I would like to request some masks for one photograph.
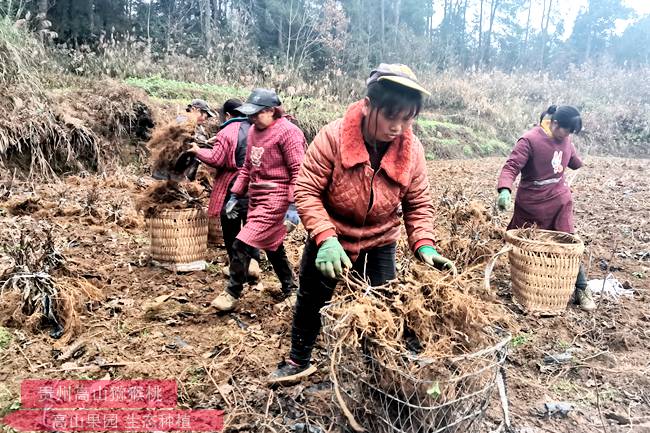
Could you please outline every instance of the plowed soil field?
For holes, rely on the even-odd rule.
[[[23,230],[50,230],[55,243],[67,260],[67,272],[92,284],[102,291],[102,300],[87,304],[79,318],[81,327],[65,344],[49,336],[48,329],[34,330],[1,316],[4,327],[0,329],[0,416],[19,408],[21,380],[29,378],[60,379],[108,379],[153,378],[178,380],[178,407],[224,409],[225,432],[345,432],[345,421],[334,401],[325,349],[321,340],[314,354],[319,371],[301,384],[271,389],[264,380],[289,351],[292,307],[273,300],[279,285],[268,263],[262,262],[262,283],[246,289],[235,313],[217,316],[208,304],[228,283],[221,270],[226,261],[225,249],[211,247],[207,271],[176,274],[151,265],[148,234],[143,216],[134,211],[138,196],[152,181],[147,177],[120,171],[105,177],[67,177],[58,182],[35,184],[3,179],[4,202],[0,203],[0,239],[6,249],[16,245]],[[577,232],[587,244],[584,262],[591,280],[611,274],[635,293],[618,301],[597,298],[598,310],[586,314],[571,305],[562,316],[538,317],[525,313],[512,302],[507,259],[498,262],[488,297],[504,305],[520,325],[510,345],[506,369],[506,382],[513,425],[519,432],[650,432],[650,197],[650,160],[588,158],[585,168],[568,175],[574,192]],[[443,208],[456,204],[473,210],[480,223],[505,228],[510,215],[494,209],[496,178],[503,158],[460,161],[430,161],[430,178],[436,207],[441,209],[437,230],[439,245],[453,249],[449,239],[458,238],[456,225],[444,218]],[[462,248],[486,249],[478,262],[485,263],[504,245],[500,239],[474,239],[468,235],[464,243],[455,244],[453,256],[462,254]],[[496,395],[482,424],[482,431],[495,431],[501,422],[501,409]],[[286,243],[293,263],[297,266],[306,234],[297,229]],[[568,402],[573,408],[566,417],[545,414],[545,402]],[[545,358],[568,352],[572,358],[564,363],[545,362]],[[2,253],[0,273],[13,265],[10,255]]]

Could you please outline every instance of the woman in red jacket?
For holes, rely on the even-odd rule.
[[[219,217],[226,249],[230,263],[233,259],[233,246],[235,239],[247,219],[248,199],[247,195],[240,197],[235,207],[231,212],[231,219],[226,215],[225,208],[226,200],[231,194],[231,189],[245,160],[248,134],[251,124],[247,117],[241,115],[237,110],[243,103],[237,99],[231,99],[225,102],[220,112],[224,122],[216,136],[208,141],[212,143],[212,148],[202,148],[196,143],[189,150],[202,162],[216,169],[216,173],[208,207],[208,215],[212,217]],[[252,280],[259,278],[260,270],[258,264],[260,260],[259,250],[255,249],[253,253],[251,263],[249,267],[249,274]]]
[[[566,168],[579,169],[583,164],[570,138],[571,134],[580,132],[582,125],[580,113],[574,106],[551,106],[541,116],[539,125],[524,134],[518,141],[501,171],[498,182],[498,207],[504,211],[510,206],[513,183],[521,172],[521,178],[516,197],[513,217],[507,229],[512,229],[533,226],[543,229],[570,233],[574,233],[573,202],[571,190],[565,180]],[[583,310],[592,311],[596,306],[587,287],[587,282],[584,269],[581,264],[576,283],[575,300]]]
[[[287,230],[284,222],[286,218],[295,224],[299,223],[294,204],[294,187],[305,152],[306,145],[304,135],[301,130],[287,119],[280,107],[281,103],[275,91],[267,89],[254,89],[245,104],[236,110],[247,116],[253,126],[249,129],[247,150],[245,161],[232,188],[232,194],[226,206],[226,214],[231,217],[240,197],[249,196],[249,202],[247,220],[233,244],[233,256],[230,266],[230,280],[226,290],[214,300],[211,305],[222,312],[233,310],[247,280],[247,269],[256,249],[264,249],[281,283],[283,297],[289,297],[296,288],[295,279],[283,245]]]
[[[421,109],[423,95],[429,94],[419,83],[409,67],[402,65],[380,64],[367,81],[367,97],[349,107],[344,117],[322,128],[309,148],[296,185],[295,198],[301,220],[310,235],[302,256],[299,288],[292,326],[292,345],[289,359],[271,375],[271,382],[291,381],[307,375],[316,370],[310,365],[312,348],[320,331],[320,310],[331,298],[343,268],[352,268],[376,287],[396,277],[396,244],[400,237],[400,205],[402,210],[410,248],[421,260],[439,267],[453,267],[453,263],[439,254],[434,247],[434,214],[423,147],[412,131],[411,124]]]

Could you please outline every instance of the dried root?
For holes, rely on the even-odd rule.
[[[441,199],[438,211],[440,215],[439,221],[443,221],[443,228],[446,234],[439,242],[439,246],[444,255],[454,260],[458,269],[464,269],[474,265],[486,263],[496,251],[500,249],[503,241],[504,231],[497,220],[490,213],[490,209],[482,203],[469,200],[459,191],[452,195],[447,190]]]
[[[377,415],[389,420],[397,431],[435,431],[481,410],[489,397],[489,391],[494,384],[495,370],[501,362],[505,337],[502,329],[516,329],[515,322],[500,305],[481,300],[475,294],[482,281],[480,267],[473,267],[458,275],[443,273],[412,261],[402,261],[397,279],[383,286],[371,288],[357,276],[348,275],[345,280],[345,287],[329,306],[323,310],[325,324],[324,331],[332,356],[331,373],[345,393],[339,397],[339,404],[364,423],[368,431],[388,431]],[[432,430],[419,430],[426,425]]]
[[[175,164],[181,154],[185,151],[189,149],[194,141],[194,131],[195,125],[190,122],[179,124],[174,122],[154,130],[151,140],[146,144],[151,153],[152,168],[153,172],[159,171],[169,173],[173,173],[175,168]]]
[[[149,218],[153,217],[163,210],[170,209],[177,209],[198,208],[202,207],[204,202],[207,198],[207,194],[204,188],[198,182],[186,183],[179,183],[170,181],[156,183],[147,189],[142,195],[137,204],[136,210],[139,212],[144,212],[145,218]]]

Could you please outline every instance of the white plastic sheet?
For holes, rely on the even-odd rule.
[[[597,279],[588,281],[588,287],[593,294],[604,296],[617,302],[622,297],[632,297],[634,293],[633,290],[625,289],[621,282],[615,278],[611,273],[604,279]]]

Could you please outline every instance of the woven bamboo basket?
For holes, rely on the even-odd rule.
[[[204,268],[207,251],[208,221],[207,215],[203,209],[185,209],[181,210],[165,210],[148,220],[148,225],[150,234],[152,259],[162,265],[173,265],[174,270],[182,270],[183,265],[196,265],[202,263]]]
[[[514,299],[528,311],[549,314],[556,314],[565,310],[573,293],[582,255],[584,251],[584,245],[581,239],[576,236],[570,234],[545,230],[536,230],[534,239],[528,239],[522,235],[523,230],[508,230],[505,237],[510,247],[508,253],[510,264],[512,284]]]
[[[219,217],[208,217],[208,246],[215,246],[219,247],[224,245],[223,233]]]

